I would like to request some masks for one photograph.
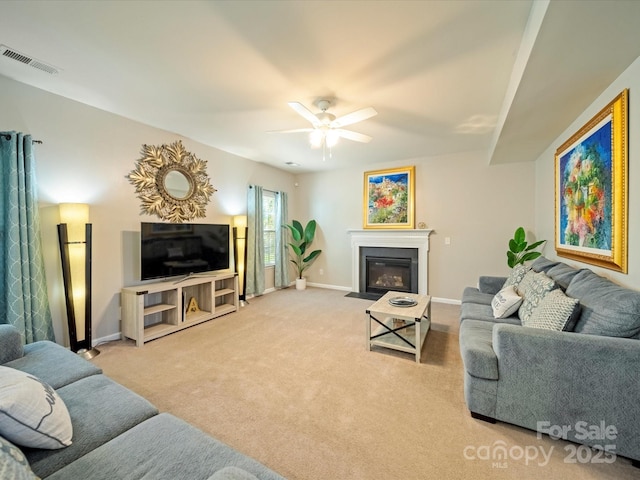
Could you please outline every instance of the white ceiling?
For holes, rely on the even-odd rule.
[[[640,2],[634,1],[494,1],[266,1],[0,1],[0,43],[62,70],[55,76],[0,56],[0,75],[169,131],[234,154],[293,172],[316,171],[383,162],[445,156],[467,151],[479,151],[491,163],[534,160],[640,53]],[[347,128],[374,137],[368,145],[342,139],[325,161],[321,150],[311,150],[305,133],[275,134],[270,130],[304,128],[310,125],[286,104],[297,100],[315,111],[314,102],[324,96],[336,101],[331,111],[338,116],[373,105],[379,115]],[[30,132],[45,139],[47,132]]]

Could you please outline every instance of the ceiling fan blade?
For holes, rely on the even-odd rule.
[[[304,118],[311,122],[315,126],[319,126],[320,122],[316,116],[307,108],[299,102],[288,102],[288,105]]]
[[[350,140],[365,143],[371,142],[372,137],[359,133],[348,130],[340,129],[331,129],[335,132],[341,137]]]
[[[373,107],[368,107],[345,115],[338,118],[334,120],[331,124],[331,128],[339,128],[365,120],[374,116],[378,113]]]
[[[267,133],[292,133],[311,132],[315,130],[314,128],[304,128],[300,129],[291,129],[281,130],[271,131],[267,131]]]

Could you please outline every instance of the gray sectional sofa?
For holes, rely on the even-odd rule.
[[[55,480],[86,478],[94,480],[135,479],[173,480],[177,479],[246,480],[252,479],[281,480],[280,476],[254,460],[238,452],[183,421],[167,413],[161,413],[148,401],[105,376],[98,367],[53,342],[43,341],[23,346],[17,330],[10,325],[0,325],[0,379],[0,427],[0,478],[24,479],[37,477]],[[57,411],[64,406],[60,423],[70,419],[72,434],[70,445],[41,448],[19,445],[15,436],[36,434],[38,442],[64,441],[64,427],[43,432],[41,426],[30,426],[21,416],[25,410],[15,412],[17,407],[7,392],[12,388],[20,389],[23,376],[26,383],[38,386],[44,393],[44,404],[47,409]],[[54,415],[47,411],[38,425],[45,424]],[[6,378],[19,377],[15,387]],[[31,395],[24,404],[29,404],[38,395]],[[17,434],[16,427],[23,428]]]
[[[536,328],[530,326],[531,316],[523,323],[525,300],[513,314],[504,318],[495,318],[496,294],[511,282],[520,295],[517,271],[509,277],[480,277],[478,287],[467,287],[463,293],[459,341],[464,367],[464,391],[466,403],[473,417],[492,422],[499,420],[605,451],[608,459],[617,455],[630,458],[637,468],[640,463],[640,292],[621,287],[587,269],[576,269],[566,264],[541,257],[531,265],[530,278],[543,278],[538,290],[529,296],[541,306],[547,293],[559,289],[558,296],[578,304],[567,318],[552,329],[545,324]],[[555,316],[547,300],[547,316]],[[540,307],[529,304],[538,317]]]

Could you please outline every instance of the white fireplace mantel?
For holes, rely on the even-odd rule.
[[[368,230],[363,230],[351,229],[347,231],[351,241],[352,255],[352,292],[359,292],[359,280],[360,270],[359,265],[360,247],[418,248],[418,266],[419,270],[418,283],[418,293],[423,294],[428,294],[428,265],[429,235],[434,231],[429,229],[411,230],[386,230],[382,229]]]

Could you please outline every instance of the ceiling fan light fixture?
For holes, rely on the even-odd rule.
[[[318,148],[322,146],[324,137],[324,133],[322,130],[316,129],[310,133],[309,138],[310,143],[312,148]]]
[[[338,142],[340,136],[339,133],[333,130],[329,130],[326,134],[326,143],[327,147],[331,148],[335,146]]]

